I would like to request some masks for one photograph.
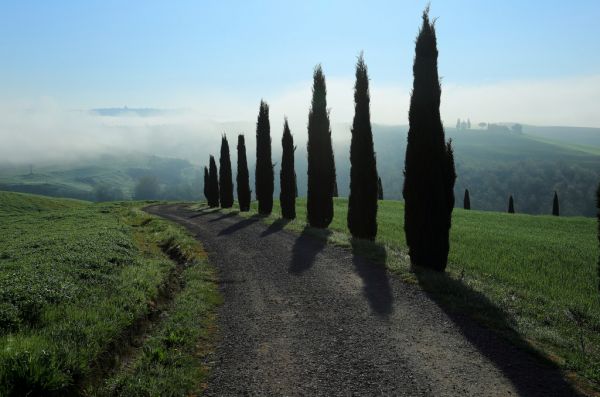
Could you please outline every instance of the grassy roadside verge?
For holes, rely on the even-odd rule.
[[[93,204],[79,201],[54,199],[22,194],[0,192],[0,395],[52,395],[96,394],[99,382],[95,377],[110,373],[115,387],[104,389],[115,395],[143,395],[144,391],[128,385],[128,379],[151,381],[155,391],[174,389],[196,391],[206,372],[201,363],[202,346],[209,341],[213,308],[219,301],[210,267],[200,245],[180,228],[141,212],[142,203]],[[149,327],[141,343],[141,351],[148,350],[158,359],[141,366],[144,355],[126,347],[138,333],[140,324],[155,321],[158,325]],[[155,319],[156,305],[165,302],[164,314]],[[173,297],[171,281],[175,275],[178,286]],[[168,256],[177,258],[184,265],[179,265]],[[173,363],[179,366],[162,370]],[[111,371],[113,366],[120,369],[116,372]]]
[[[131,225],[144,230],[137,233],[146,254],[154,255],[168,254],[181,268],[178,279],[180,289],[168,306],[161,314],[161,321],[145,335],[143,343],[124,361],[119,369],[103,382],[102,387],[90,394],[101,396],[148,396],[153,395],[168,396],[195,395],[201,391],[207,374],[207,368],[203,363],[202,359],[210,349],[214,335],[214,308],[222,301],[215,287],[215,275],[200,244],[180,227],[169,222],[143,213],[139,208],[135,208],[135,221]]]
[[[542,358],[560,366],[586,392],[592,393],[600,391],[600,299],[597,289],[596,261],[598,256],[595,219],[579,217],[559,217],[496,213],[455,209],[452,228],[450,262],[446,274],[442,275],[425,271],[410,272],[403,227],[403,203],[395,201],[380,201],[378,217],[379,233],[376,241],[353,240],[349,235],[346,225],[347,200],[340,198],[334,202],[334,219],[328,231],[306,227],[305,201],[301,198],[297,203],[297,219],[290,222],[280,219],[280,207],[276,201],[272,215],[263,219],[271,228],[285,229],[326,239],[329,243],[346,247],[354,252],[384,264],[401,279],[409,283],[419,284],[441,307],[450,312],[462,313],[495,330],[516,344],[540,354]],[[249,213],[241,213],[242,216],[256,216],[256,202]]]

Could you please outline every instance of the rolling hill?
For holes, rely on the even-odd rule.
[[[470,189],[472,208],[480,210],[506,211],[508,195],[513,195],[517,212],[533,214],[546,214],[550,212],[554,190],[558,192],[562,215],[580,215],[591,216],[595,214],[594,193],[600,177],[600,129],[563,127],[537,127],[524,125],[522,134],[512,133],[508,128],[488,130],[479,129],[461,130],[446,127],[446,134],[453,139],[458,178],[456,184],[457,207],[461,207],[464,189]],[[200,134],[190,142],[169,142],[159,156],[125,152],[117,152],[62,164],[33,165],[33,174],[28,165],[19,166],[0,165],[0,189],[90,200],[107,199],[101,192],[112,189],[108,197],[114,199],[128,199],[133,197],[134,186],[144,175],[157,176],[163,192],[155,198],[196,200],[202,197],[201,162],[207,162],[209,154],[219,154],[220,134],[215,133],[208,136]],[[401,199],[407,126],[388,126],[374,124],[373,129],[379,173],[382,179],[386,199]],[[349,177],[349,126],[345,124],[334,124],[334,145],[339,193],[342,197],[348,195]],[[244,132],[246,136],[251,185],[254,177],[254,126],[250,123],[227,123],[222,126],[228,132],[234,169],[236,158],[234,132]],[[306,195],[306,142],[305,131],[293,131],[296,147],[296,170],[300,197]],[[273,161],[275,168],[275,197],[279,195],[278,176],[281,152],[279,132],[273,127]],[[195,155],[188,153],[193,147]]]

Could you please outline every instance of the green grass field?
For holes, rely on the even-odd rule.
[[[219,299],[205,253],[195,240],[181,229],[167,222],[150,216],[140,210],[141,203],[97,205],[79,201],[55,199],[0,191],[0,395],[64,395],[84,392],[88,395],[148,395],[148,390],[159,394],[176,392],[183,394],[197,391],[206,372],[198,358],[198,341],[210,338],[212,312]],[[169,313],[166,321],[155,315],[158,309]],[[130,342],[142,335],[144,342],[140,346]],[[165,252],[181,260],[174,262]]]
[[[332,243],[352,248],[355,252],[385,263],[388,268],[407,282],[418,283],[446,309],[466,313],[484,324],[494,328],[517,343],[539,352],[563,368],[570,370],[599,385],[600,381],[600,301],[596,264],[598,253],[596,222],[594,218],[537,216],[476,211],[454,210],[451,234],[451,249],[446,276],[424,271],[410,272],[403,227],[403,203],[398,201],[380,201],[378,216],[379,232],[375,243],[350,240],[346,225],[347,199],[335,199],[335,217],[328,232],[306,227],[305,199],[297,201],[297,220],[287,223],[279,221],[280,210],[276,201],[272,216],[265,219],[267,223],[279,222],[281,227],[326,238]],[[248,215],[256,214],[256,202]]]

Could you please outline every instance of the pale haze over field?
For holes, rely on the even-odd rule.
[[[334,126],[334,139],[348,139],[346,126],[353,117],[354,63],[363,50],[371,78],[372,122],[386,124],[407,124],[415,39],[427,1],[385,1],[222,2],[207,5],[200,2],[22,1],[0,4],[0,161],[20,162],[57,158],[118,148],[172,154],[181,148],[181,156],[194,160],[190,149],[202,144],[217,146],[220,133],[254,135],[253,127],[261,97],[270,104],[273,141],[279,141],[284,114],[289,117],[292,131],[300,144],[304,144],[313,66],[321,62],[327,79],[329,105]],[[598,44],[600,5],[597,1],[515,1],[436,1],[431,3],[431,15],[438,18],[439,71],[443,81],[442,118],[447,126],[454,126],[457,118],[469,118],[474,122],[518,122],[528,124],[600,127],[600,53]],[[121,107],[171,110],[147,117],[129,114],[114,117],[100,116],[89,109]]]

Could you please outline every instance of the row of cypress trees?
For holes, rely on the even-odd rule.
[[[409,130],[404,173],[405,231],[412,264],[443,271],[446,266],[449,247],[449,234],[454,198],[453,190],[456,177],[451,141],[446,142],[439,109],[441,92],[437,68],[437,48],[434,23],[430,22],[427,8],[423,14],[423,23],[416,41],[413,70],[414,78],[409,115]],[[368,70],[361,53],[356,64],[356,80],[354,93],[355,113],[352,126],[350,156],[350,191],[347,220],[348,228],[354,237],[373,240],[377,233],[377,200],[383,198],[383,189],[377,171],[370,117],[370,100]],[[321,66],[317,65],[313,74],[312,102],[309,112],[307,149],[308,161],[307,217],[310,227],[327,228],[333,219],[333,197],[337,196],[336,172],[332,144],[325,77]],[[256,130],[256,193],[259,214],[271,214],[273,205],[274,175],[271,154],[271,142],[268,104],[261,100]],[[219,206],[219,192],[221,205],[226,208],[232,205],[231,167],[227,140],[223,135],[220,164],[222,169],[217,180],[214,158],[210,156],[210,167],[205,172],[205,194],[210,206]],[[294,142],[286,119],[282,141],[283,151],[280,177],[281,189],[280,199],[283,218],[295,219],[296,178],[294,168]],[[248,210],[250,193],[247,181],[247,164],[243,135],[238,139],[238,195],[241,211]]]
[[[560,214],[559,201],[557,192],[555,190],[553,198],[552,215],[557,216],[561,215]],[[463,207],[466,211],[471,209],[470,196],[469,190],[465,189],[464,197],[463,202]],[[508,209],[508,213],[515,213],[514,200],[512,194],[509,197]]]
[[[456,175],[452,142],[446,139],[440,115],[441,88],[437,68],[438,55],[435,22],[429,20],[429,7],[422,14],[422,24],[416,40],[413,68],[413,89],[411,95],[409,114],[409,128],[405,158],[403,195],[405,203],[404,226],[411,264],[443,272],[447,264],[452,213],[455,201],[454,190]],[[370,100],[368,70],[361,53],[356,64],[356,80],[354,92],[355,112],[351,132],[350,158],[351,162],[347,225],[354,237],[374,240],[377,233],[377,199],[383,199],[383,190],[377,170],[370,119]],[[332,144],[325,78],[321,65],[316,66],[313,76],[312,100],[309,113],[307,150],[308,166],[307,219],[311,227],[326,228],[333,220],[333,197],[337,196],[336,172]],[[268,105],[261,100],[256,130],[256,193],[260,214],[271,214],[273,205],[273,169]],[[296,148],[286,118],[282,140],[283,151],[280,178],[281,190],[280,197],[282,216],[289,219],[295,219],[295,201],[297,194],[294,154]],[[227,140],[223,135],[220,164],[222,168],[219,181],[216,175],[216,165],[211,155],[209,169],[205,169],[205,194],[211,206],[219,206],[219,182],[222,206],[232,206],[231,168]],[[249,209],[250,195],[244,139],[240,134],[238,142],[238,195],[241,211]],[[555,191],[552,214],[559,216],[558,196]],[[467,188],[464,198],[464,209],[471,209],[470,196]],[[508,212],[514,213],[514,199],[509,196]],[[598,193],[600,242],[600,186]],[[600,277],[600,259],[598,269]]]
[[[377,231],[376,219],[377,199],[383,197],[383,189],[377,173],[370,119],[370,105],[367,68],[361,53],[356,66],[355,115],[352,129],[350,202],[348,214],[348,224],[353,236],[374,239]],[[321,66],[317,64],[313,76],[313,93],[308,122],[308,175],[307,220],[312,227],[326,228],[333,220],[333,197],[337,196],[336,170],[331,139],[331,131],[326,96],[326,82]],[[264,215],[271,214],[273,206],[274,176],[271,154],[271,142],[268,104],[261,100],[256,128],[256,164],[255,177],[258,212]],[[216,181],[216,166],[213,174],[214,159],[211,155],[210,169],[205,169],[205,194],[210,206],[229,208],[233,205],[233,191],[228,139],[222,135],[219,177]],[[281,191],[280,196],[282,216],[289,219],[295,219],[295,200],[297,195],[296,176],[294,168],[294,154],[296,147],[286,118],[281,142],[283,147],[280,178]],[[238,139],[238,166],[237,181],[240,210],[245,211],[249,209],[250,194],[244,136],[240,135]]]

